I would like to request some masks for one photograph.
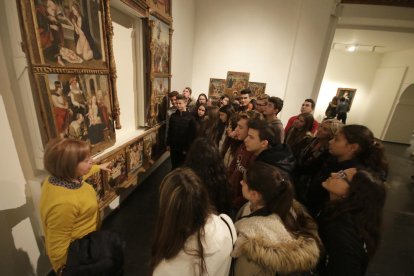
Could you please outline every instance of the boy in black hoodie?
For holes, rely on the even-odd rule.
[[[255,161],[261,161],[277,167],[281,169],[288,174],[293,170],[295,160],[288,145],[281,144],[280,139],[280,134],[275,132],[275,130],[270,127],[267,122],[259,119],[255,119],[248,122],[248,134],[244,141],[247,151],[253,152],[256,157]]]
[[[167,148],[170,152],[172,167],[174,169],[182,165],[185,160],[186,155],[191,144],[195,138],[196,132],[196,125],[195,120],[192,114],[187,110],[185,97],[181,95],[176,96],[177,104],[177,111],[171,115],[169,121],[169,125],[166,144]]]

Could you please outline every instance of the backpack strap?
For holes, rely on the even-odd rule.
[[[234,246],[234,242],[233,233],[229,224],[225,218],[223,218],[220,214],[220,217],[222,220],[227,226],[229,230],[231,235],[232,243]]]
[[[232,228],[231,228],[229,223],[226,218],[231,219],[228,216],[221,214],[219,216],[227,226],[230,232],[232,241],[232,246],[234,249],[235,238],[233,237],[233,233]],[[233,257],[231,260],[230,270],[228,275],[230,276],[234,276],[235,271],[234,270],[235,264],[235,260]]]

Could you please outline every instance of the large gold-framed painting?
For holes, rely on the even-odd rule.
[[[115,142],[115,133],[112,114],[111,113],[111,100],[107,75],[73,74],[56,74],[37,74],[36,81],[41,92],[41,102],[48,119],[48,132],[55,133],[59,136],[83,140],[89,142],[91,146],[93,154],[114,144]]]
[[[120,113],[116,90],[116,71],[112,48],[112,28],[109,1],[99,0],[36,0],[32,1],[18,0],[19,16],[22,33],[23,46],[29,65],[29,72],[37,113],[42,122],[40,123],[43,143],[55,137],[68,137],[88,141],[92,147],[92,153],[95,154],[109,147],[115,143],[115,128],[121,128],[119,117]]]
[[[170,31],[170,27],[165,23],[154,16],[150,16],[151,36],[151,42],[150,46],[151,54],[151,73],[160,74],[169,74],[170,70],[170,37],[171,39]]]
[[[35,1],[22,1],[28,3],[23,6],[33,11],[32,15],[33,31],[31,37],[36,40],[37,44],[33,45],[33,49],[32,62],[53,66],[63,67],[68,66],[94,68],[106,68],[107,52],[107,46],[105,37],[105,33],[102,1],[94,1],[54,0],[37,0]]]
[[[147,89],[145,94],[146,118],[145,117],[146,126],[152,127],[159,123],[158,119],[159,105],[161,103],[162,99],[170,90],[170,80],[171,76],[170,71],[171,41],[172,34],[170,26],[165,22],[153,15],[150,15],[148,19],[147,30],[148,30],[146,38],[147,38],[149,49],[147,52],[147,57],[149,61],[147,64],[149,72],[147,82]]]

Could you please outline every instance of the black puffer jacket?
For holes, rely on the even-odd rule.
[[[189,111],[181,112],[178,110],[173,114],[171,116],[169,122],[169,127],[167,137],[166,145],[171,147],[172,149],[181,150],[188,150],[196,135],[196,124],[195,120],[193,116]]]

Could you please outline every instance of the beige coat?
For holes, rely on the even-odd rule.
[[[320,253],[318,242],[312,238],[301,236],[294,236],[285,228],[280,218],[277,215],[273,214],[268,216],[255,216],[243,218],[235,223],[238,234],[238,236],[232,256],[236,258],[235,265],[235,276],[256,275],[264,276],[269,275],[273,276],[278,273],[283,275],[298,272],[308,271],[316,267]],[[306,216],[310,218],[299,203],[295,202],[292,208],[292,212],[296,218],[300,216]],[[306,227],[317,237],[317,228],[315,223],[311,220]],[[250,207],[245,205],[244,209]]]

